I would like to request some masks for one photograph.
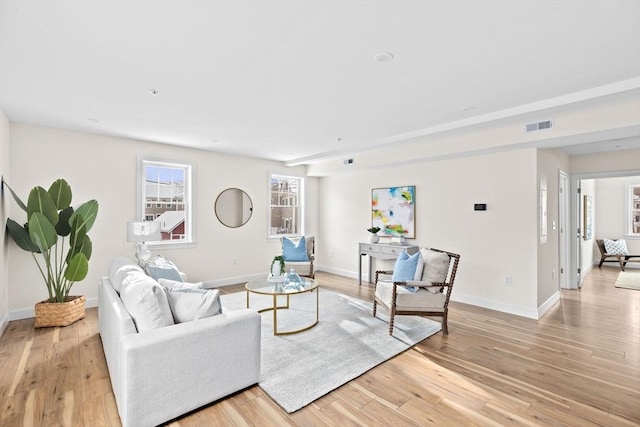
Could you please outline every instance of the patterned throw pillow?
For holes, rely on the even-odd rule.
[[[420,253],[418,252],[412,255],[408,255],[406,251],[401,252],[396,261],[392,277],[392,281],[396,282],[400,282],[413,281],[415,277],[417,267],[420,257]]]
[[[625,240],[623,239],[616,240],[604,239],[604,243],[605,249],[607,254],[612,255],[627,255],[628,252]]]

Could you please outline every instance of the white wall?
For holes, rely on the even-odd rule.
[[[406,185],[416,185],[416,238],[414,242],[422,247],[434,247],[461,254],[460,267],[451,299],[534,318],[537,318],[537,149],[525,149],[516,151],[415,164],[400,168],[382,168],[378,170],[322,177],[320,183],[320,240],[323,244],[319,251],[319,263],[323,269],[355,277],[358,269],[358,242],[369,238],[365,229],[371,225],[370,197],[372,188]],[[474,203],[487,203],[487,211],[480,212],[472,210]],[[512,286],[504,286],[505,275],[512,278]]]
[[[96,198],[100,205],[97,221],[90,233],[94,245],[89,274],[85,280],[74,285],[72,294],[81,294],[96,302],[98,279],[106,273],[111,259],[116,255],[134,256],[134,245],[126,242],[125,224],[136,217],[136,181],[137,159],[139,155],[195,163],[195,222],[197,244],[193,247],[160,251],[187,273],[190,281],[207,281],[216,284],[237,283],[257,275],[267,274],[271,260],[280,250],[279,240],[267,240],[268,177],[270,172],[304,175],[304,168],[286,168],[275,162],[121,138],[96,135],[11,122],[11,157],[12,173],[10,183],[16,192],[25,198],[31,188],[36,185],[47,186],[60,176],[68,180],[74,192],[74,203]],[[9,310],[19,313],[14,316],[27,315],[35,303],[46,298],[46,290],[29,254],[21,250],[12,242],[9,246]],[[254,207],[253,215],[245,226],[233,229],[223,226],[217,219],[214,212],[214,202],[219,193],[229,187],[241,188],[251,197]],[[306,187],[306,202],[308,213],[305,219],[307,234],[317,233],[317,178],[309,178]]]
[[[9,292],[8,249],[8,241],[5,235],[6,225],[6,219],[10,212],[10,203],[12,200],[10,193],[3,188],[0,194],[0,225],[1,229],[0,234],[2,238],[0,242],[0,336],[9,322]],[[10,179],[10,127],[9,122],[1,109],[0,112],[0,175],[6,179]]]
[[[538,191],[542,188],[546,188],[547,201],[547,237],[545,242],[538,241],[538,279],[537,302],[538,306],[548,308],[559,299],[560,276],[559,255],[559,231],[558,227],[559,219],[559,171],[569,172],[569,158],[562,150],[552,149],[538,150]]]
[[[634,149],[630,150],[625,150],[576,156],[571,156],[570,161],[571,175],[591,174],[603,172],[632,171],[640,169],[640,149]]]
[[[640,254],[640,237],[625,236],[626,228],[628,201],[628,190],[630,185],[640,185],[640,176],[632,176],[630,177],[604,178],[595,180],[595,190],[597,197],[597,202],[595,205],[595,215],[598,220],[595,230],[595,239],[617,239],[624,238],[626,242],[630,254]],[[600,251],[594,246],[592,262],[597,265],[600,260]],[[629,263],[628,267],[639,267],[637,263]],[[608,263],[604,265],[612,265]]]

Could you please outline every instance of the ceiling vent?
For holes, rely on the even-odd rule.
[[[544,120],[546,121],[542,121],[533,123],[525,124],[524,129],[525,133],[528,133],[552,128],[553,122],[550,120]]]

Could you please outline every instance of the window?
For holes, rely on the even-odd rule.
[[[270,237],[303,235],[304,213],[303,195],[304,193],[304,179],[299,177],[271,174],[270,178],[269,187],[270,196],[269,217],[268,221],[269,229],[268,233]]]
[[[192,166],[188,164],[183,164],[152,160],[142,159],[140,163],[139,180],[139,201],[138,205],[139,211],[138,217],[161,223],[161,241],[151,242],[151,244],[188,243],[193,243],[192,200],[191,196],[192,190]],[[159,203],[162,199],[166,203]]]
[[[640,185],[629,185],[628,201],[627,230],[627,234],[630,235],[640,236]]]

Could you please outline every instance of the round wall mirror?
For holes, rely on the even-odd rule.
[[[237,228],[247,223],[252,214],[253,207],[251,199],[243,190],[236,188],[228,188],[219,194],[215,202],[215,213],[219,221],[224,225],[231,228]]]

